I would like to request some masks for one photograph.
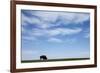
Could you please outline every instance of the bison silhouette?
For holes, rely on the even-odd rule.
[[[41,55],[40,58],[40,60],[45,60],[43,61],[47,60],[47,59],[46,55]]]

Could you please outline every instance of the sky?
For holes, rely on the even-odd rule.
[[[22,60],[39,60],[41,55],[45,55],[49,58],[47,59],[53,59],[70,58],[86,58],[90,57],[90,15],[89,13],[81,12],[76,12],[60,11],[56,11],[38,10],[21,10],[21,56]]]

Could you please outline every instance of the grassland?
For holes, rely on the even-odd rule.
[[[45,60],[22,60],[21,63],[27,63],[40,62],[47,62],[60,61],[71,61],[84,60],[89,60],[91,58],[67,58],[63,59],[50,59],[43,61]]]

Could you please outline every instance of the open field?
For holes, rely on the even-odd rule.
[[[47,62],[60,61],[70,61],[83,60],[87,60],[91,58],[67,58],[65,59],[50,59],[43,61],[45,60],[24,60],[20,61],[23,63],[27,63],[40,62]]]

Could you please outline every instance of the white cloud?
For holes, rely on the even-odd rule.
[[[48,37],[53,36],[61,35],[62,36],[67,35],[71,35],[76,34],[82,31],[82,29],[80,28],[73,29],[65,28],[57,28],[53,29],[48,29],[44,30],[38,29],[33,29],[33,31],[32,35],[35,36],[50,36]]]
[[[49,22],[55,22],[58,17],[58,12],[54,12],[46,11],[32,11],[30,12],[34,17],[34,15],[40,17],[41,20]]]
[[[47,41],[51,42],[55,42],[60,43],[64,41],[61,39],[56,38],[56,36],[57,36],[61,35],[59,36],[72,35],[77,34],[81,32],[83,30],[80,28],[73,29],[65,28],[57,28],[55,29],[50,30],[46,29],[45,30],[37,29],[33,29],[33,31],[29,34],[33,37],[24,37],[24,39],[31,40],[37,40],[39,36],[40,37],[45,37]],[[72,43],[76,41],[76,39],[66,39],[65,38],[66,42],[71,42]]]
[[[77,39],[75,38],[71,38],[63,39],[54,37],[50,37],[50,39],[49,37],[47,41],[50,42],[57,43],[61,43],[66,42],[66,44],[69,43],[67,44],[72,44],[77,42]]]
[[[53,36],[58,35],[69,35],[76,34],[82,31],[83,30],[79,28],[75,29],[63,28],[55,28],[57,29],[51,30],[49,32],[48,31],[49,35]]]
[[[81,32],[83,30],[80,28],[73,29],[65,28],[59,28],[51,29],[47,30],[49,29],[42,30],[44,29],[40,30],[42,29],[36,29],[38,28],[34,29],[30,32],[28,33],[32,36],[28,38],[25,37],[25,39],[27,39],[31,40],[29,39],[36,40],[36,38],[40,37],[44,37],[48,38],[55,37],[61,35],[59,36],[72,35],[77,34]]]
[[[56,25],[48,22],[43,21],[43,19],[39,20],[41,19],[39,19],[40,17],[37,18],[33,16],[34,17],[29,17],[22,13],[22,22],[21,20],[23,26],[24,25],[28,25],[28,23],[33,24],[31,25],[35,25],[40,28],[44,28],[44,29],[48,28],[52,26],[54,26]]]
[[[22,36],[22,40],[31,40],[29,41],[33,40],[37,40],[38,39],[33,36]]]
[[[53,41],[61,43],[62,41],[62,39],[54,38],[57,36],[67,36],[65,35],[69,36],[67,35],[72,35],[80,33],[82,30],[81,28],[69,29],[71,28],[62,28],[48,29],[42,29],[34,28],[32,31],[28,32],[27,31],[25,32],[29,35],[25,36],[22,36],[23,41],[24,40],[28,40],[33,41],[34,39],[34,41],[38,39],[40,37],[42,37],[46,39],[46,40],[50,42],[55,42]],[[48,39],[49,40],[47,40],[47,39]]]
[[[55,22],[59,17],[66,20],[67,22],[70,21],[71,23],[74,22],[72,23],[76,22],[77,23],[82,22],[88,19],[89,19],[89,14],[84,13],[70,12],[50,12],[44,11],[46,12],[40,11],[42,12],[39,11],[35,11],[37,12],[31,14],[36,15],[38,16],[42,19],[46,21],[50,21]]]
[[[56,38],[51,37],[53,38],[49,38],[48,41],[49,42],[60,43],[64,42],[60,39]]]
[[[87,20],[89,19],[89,14],[83,13],[68,12],[57,12],[43,11],[29,11],[29,15],[30,14],[34,17],[29,17],[24,15],[26,14],[22,14],[22,24],[25,24],[26,25],[25,21],[26,23],[26,21],[34,25],[36,25],[41,28],[45,28],[43,29],[54,26],[58,26],[60,22],[61,24],[62,23],[66,25],[71,24],[75,24],[82,23]],[[58,19],[59,21],[59,22],[57,21]],[[55,22],[57,23],[54,23]]]
[[[29,17],[22,13],[22,25],[29,25],[25,22],[27,22],[34,25],[36,24],[40,24],[42,22],[37,18],[33,17]]]
[[[52,12],[48,11],[37,11],[31,12],[33,11],[29,12],[33,15],[35,15],[41,18],[41,20],[50,22],[54,22],[59,18],[63,18],[61,19],[67,22],[65,23],[79,23],[85,21],[89,19],[89,14],[87,13],[88,14],[84,13],[81,13],[77,12],[79,13],[75,12],[58,12],[50,11]]]
[[[46,36],[46,31],[41,29],[33,29],[31,33],[31,35],[36,36]]]
[[[36,40],[37,38],[42,36],[45,37],[49,38],[54,37],[59,35],[63,36],[68,35],[72,35],[80,33],[82,30],[82,28],[72,28],[74,29],[68,28],[63,28],[57,27],[59,28],[47,29],[50,27],[62,25],[60,24],[63,23],[66,25],[70,24],[68,23],[73,23],[72,25],[79,23],[81,23],[89,19],[89,14],[83,13],[67,12],[57,12],[41,11],[28,11],[30,15],[32,15],[31,17],[27,16],[26,15],[22,13],[22,25],[29,25],[25,22],[27,22],[31,24],[35,25],[40,28],[35,28],[31,30],[33,31],[27,31],[23,26],[22,29],[22,33],[25,33],[30,35],[29,37],[25,37],[24,35],[23,39],[30,40]],[[55,22],[57,23],[52,23]]]
[[[75,18],[75,21],[73,22],[77,23],[81,23],[89,19],[91,17],[87,14],[77,14]]]

